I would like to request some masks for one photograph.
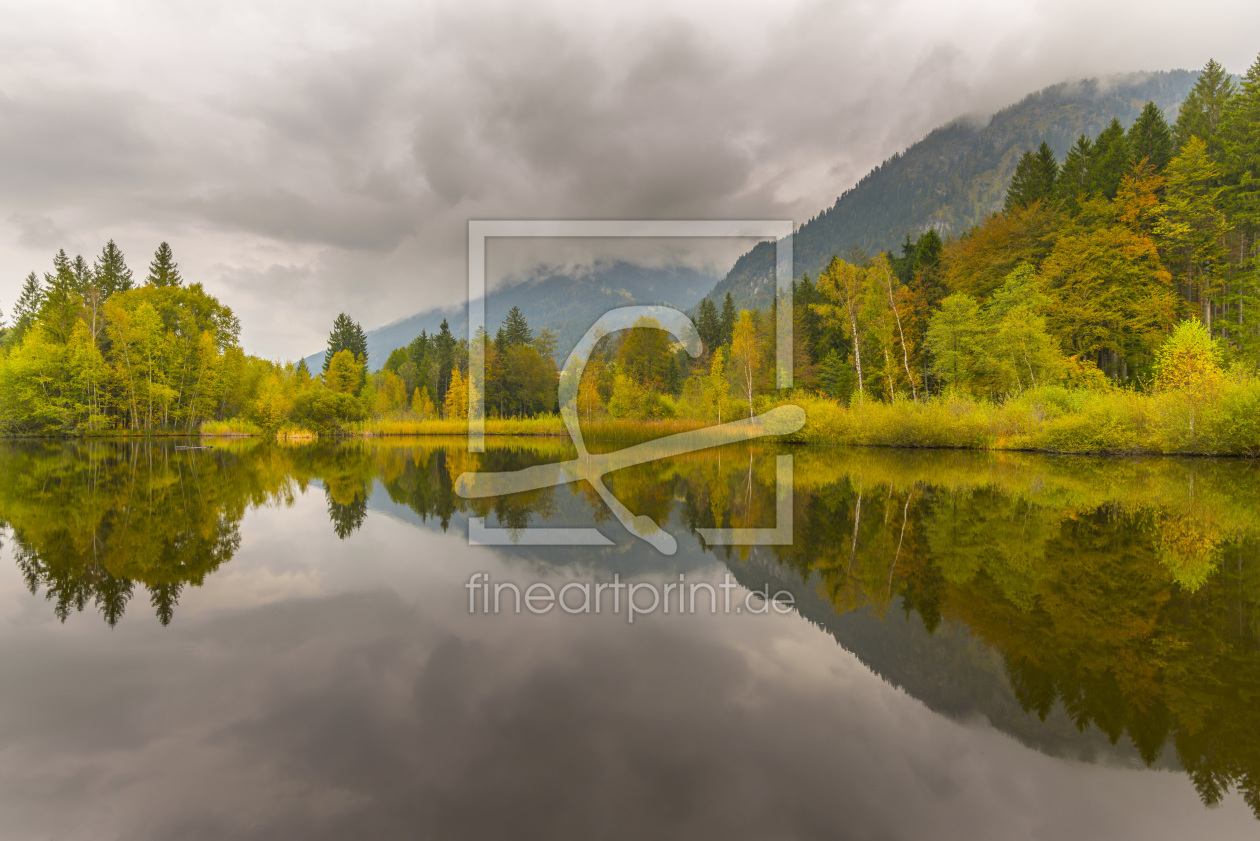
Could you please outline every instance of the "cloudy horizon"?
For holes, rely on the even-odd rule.
[[[518,5],[494,2],[356,6],[347,3],[7,5],[0,65],[0,264],[0,307],[7,314],[28,271],[46,272],[58,247],[91,258],[113,237],[141,278],[158,242],[169,241],[187,279],[201,282],[240,316],[245,350],[270,358],[293,359],[321,348],[334,315],[346,310],[370,330],[425,308],[463,300],[467,221],[480,218],[746,218],[808,220],[873,167],[946,122],[968,115],[986,115],[1052,83],[1129,72],[1199,68],[1211,56],[1241,74],[1260,51],[1260,8],[1224,3],[1199,4],[1175,27],[1149,4],[1012,3],[978,0],[949,6],[912,0],[896,3],[692,4],[681,10],[661,4],[612,9],[565,2]]]

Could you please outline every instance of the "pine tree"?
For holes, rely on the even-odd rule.
[[[343,312],[338,315],[330,332],[322,370],[326,373],[334,356],[340,351],[349,350],[353,356],[366,370],[368,363],[367,341],[365,334],[360,325]]]
[[[501,329],[503,340],[500,350],[505,350],[511,347],[529,345],[533,340],[533,334],[523,314],[518,306],[513,306],[508,313]]]
[[[1090,174],[1090,163],[1093,157],[1092,142],[1082,133],[1066,155],[1058,177],[1056,193],[1060,201],[1066,202],[1070,210],[1075,210],[1079,202],[1079,198],[1086,194],[1089,188]]]
[[[1092,156],[1090,161],[1088,186],[1090,194],[1100,194],[1109,199],[1114,198],[1119,188],[1121,181],[1130,168],[1129,153],[1124,130],[1118,119],[1113,118],[1112,122],[1096,139],[1092,145]]]
[[[1127,137],[1127,141],[1131,158],[1135,165],[1144,159],[1148,160],[1155,172],[1162,172],[1172,158],[1173,152],[1173,142],[1171,129],[1161,109],[1152,102],[1148,101],[1138,118],[1130,128]]]
[[[40,281],[35,272],[31,272],[26,278],[13,312],[13,329],[15,337],[19,337],[34,325],[42,307],[43,297],[43,292]]]
[[[724,345],[728,344],[732,339],[737,317],[737,313],[731,293],[728,291],[725,296],[720,318],[721,330],[721,340],[720,344]]]
[[[1206,142],[1195,135],[1186,142],[1168,167],[1165,200],[1156,228],[1169,254],[1168,267],[1179,273],[1186,286],[1188,300],[1192,300],[1196,290],[1204,324],[1211,330],[1216,293],[1224,260],[1222,243],[1229,224],[1222,212],[1220,198],[1224,188],[1219,186],[1221,172],[1208,150]]]
[[[1260,56],[1245,74],[1240,91],[1229,103],[1221,133],[1223,150],[1221,160],[1227,186],[1226,199],[1229,212],[1239,230],[1239,242],[1235,262],[1241,265],[1246,263],[1248,250],[1255,252],[1257,237],[1260,233]]]
[[[304,358],[299,360],[294,370],[295,375],[302,384],[308,382],[311,376],[310,371],[305,359]]]
[[[1052,197],[1058,172],[1058,165],[1053,152],[1044,140],[1036,152],[1026,151],[1019,161],[1008,191],[1005,207],[1007,211],[1028,206],[1037,201],[1044,201]]]
[[[171,287],[183,285],[183,279],[178,270],[178,264],[174,261],[172,251],[168,243],[161,242],[149,267],[148,285],[158,287]]]
[[[1215,155],[1219,150],[1218,134],[1225,114],[1227,104],[1236,90],[1230,76],[1216,60],[1209,60],[1199,75],[1195,85],[1180,106],[1175,132],[1177,146],[1182,147],[1193,137],[1197,136],[1205,143],[1209,152]]]
[[[103,248],[100,255],[95,262],[93,271],[95,282],[106,299],[118,292],[130,290],[133,285],[132,271],[127,267],[123,254],[111,238]]]
[[[75,320],[77,320],[83,304],[82,293],[74,264],[62,249],[54,259],[54,272],[45,275],[45,286],[39,318],[57,341],[64,343],[69,340]]]
[[[712,353],[720,344],[722,328],[719,315],[716,307],[712,300],[706,297],[700,301],[697,309],[696,328],[706,351]]]
[[[451,380],[451,371],[455,361],[455,350],[456,342],[450,331],[447,320],[443,319],[438,334],[433,339],[432,361],[437,365],[436,384],[436,396],[439,403],[444,403]]]

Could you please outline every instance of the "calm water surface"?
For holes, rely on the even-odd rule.
[[[497,440],[485,456],[470,456],[456,439],[287,447],[244,442],[194,452],[154,443],[0,445],[0,839],[443,838],[1254,838],[1260,829],[1260,473],[1250,462],[1060,458],[794,448],[792,545],[747,548],[706,547],[697,529],[775,526],[775,448],[742,446],[655,462],[612,475],[609,488],[633,513],[650,515],[679,541],[670,557],[626,532],[587,486],[567,486],[470,503],[453,493],[453,479],[466,470],[509,470],[571,456],[558,442]],[[474,573],[493,584],[572,586],[570,607],[598,583],[721,585],[729,578],[732,610],[686,612],[600,613],[485,611],[467,586]],[[529,527],[599,527],[613,546],[527,547]],[[514,546],[469,545],[470,517],[516,541]],[[750,592],[777,594],[773,607]]]

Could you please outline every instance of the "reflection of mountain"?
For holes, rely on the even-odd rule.
[[[785,590],[793,594],[797,613],[830,635],[875,674],[925,704],[931,710],[961,722],[985,721],[1029,746],[1051,755],[1080,759],[1137,762],[1141,759],[1127,738],[1115,744],[1094,725],[1080,730],[1060,704],[1043,720],[1023,707],[1012,688],[1001,652],[974,636],[964,623],[946,622],[929,632],[922,619],[897,597],[883,616],[869,606],[838,614],[832,604],[819,594],[817,585],[800,581],[799,575],[756,552],[749,561],[730,563],[733,576],[748,589]],[[1155,765],[1159,767],[1179,768],[1174,755],[1167,750]]]

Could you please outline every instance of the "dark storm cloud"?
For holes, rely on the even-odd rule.
[[[1050,83],[1123,71],[1200,65],[1212,54],[1239,72],[1252,60],[1260,11],[1251,4],[1210,3],[1194,12],[1135,4],[927,2],[592,7],[560,1],[523,5],[482,1],[462,5],[241,4],[98,7],[69,4],[12,7],[0,44],[0,215],[12,229],[0,238],[0,304],[12,300],[27,270],[44,269],[52,239],[72,239],[91,253],[113,235],[138,265],[163,238],[171,241],[186,273],[241,288],[275,266],[305,266],[304,313],[280,344],[274,332],[249,329],[282,300],[262,285],[236,302],[250,351],[292,357],[318,346],[331,314],[347,309],[370,327],[430,305],[456,303],[462,295],[467,222],[471,218],[790,218],[799,223],[822,210],[874,165],[949,119],[992,111]]]

